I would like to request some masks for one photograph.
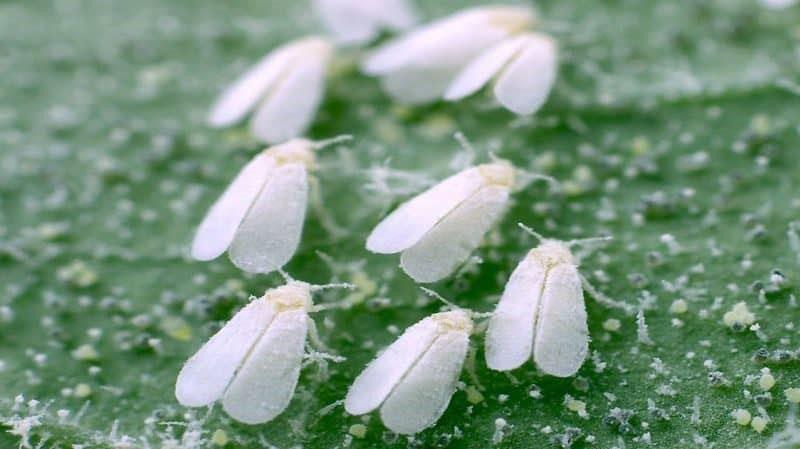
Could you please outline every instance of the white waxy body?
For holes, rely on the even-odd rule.
[[[302,361],[310,318],[308,312],[312,305],[309,284],[293,281],[283,286],[270,290],[262,297],[251,302],[240,311],[192,357],[186,363],[179,374],[176,382],[175,393],[178,402],[185,406],[194,407],[206,406],[218,400],[222,401],[223,408],[230,416],[238,421],[250,424],[257,424],[272,420],[288,406],[297,384]]]
[[[434,282],[447,276],[469,257],[470,253],[477,248],[486,232],[496,223],[508,206],[510,192],[514,183],[514,168],[506,162],[499,161],[470,168],[450,177],[403,204],[378,224],[367,239],[366,248],[372,252],[386,254],[401,252],[401,265],[405,272],[419,282]]]
[[[222,93],[209,114],[208,121],[211,126],[220,127],[233,125],[257,108],[251,120],[250,129],[254,136],[262,141],[273,144],[282,142],[303,135],[310,125],[323,97],[327,67],[333,50],[330,43],[318,37],[310,37],[295,41],[273,50]]]
[[[368,413],[379,408],[382,421],[392,431],[403,434],[415,434],[435,424],[446,409],[454,392],[468,349],[473,324],[468,312],[456,310],[432,315],[410,327],[356,378],[345,399],[345,409],[348,413],[356,415]]]
[[[452,101],[459,100],[474,93],[494,79],[493,93],[498,102],[513,112],[522,115],[532,114],[538,110],[546,100],[555,81],[557,69],[557,51],[555,42],[549,37],[539,33],[526,33],[505,40],[488,49],[464,68],[449,86],[443,98]]]
[[[488,48],[524,30],[535,21],[534,13],[528,8],[517,6],[488,6],[467,9],[414,30],[387,43],[371,54],[361,67],[366,74],[382,77],[382,85],[395,100],[409,104],[423,103],[440,98],[457,74],[472,60]]]
[[[581,277],[569,249],[561,242],[547,240],[531,251],[513,272],[498,305],[489,322],[486,337],[486,360],[489,368],[502,371],[515,369],[531,358],[544,373],[560,377],[567,377],[575,374],[587,356],[589,339]]]
[[[314,0],[313,6],[323,24],[333,36],[336,42],[340,44],[359,44],[371,41],[377,37],[382,30],[398,31],[406,29],[414,25],[417,21],[417,17],[409,0]]]
[[[228,250],[230,258],[237,267],[248,272],[267,273],[280,268],[290,260],[299,245],[308,201],[308,171],[314,167],[315,159],[311,142],[301,139],[295,139],[284,144],[269,148],[257,156],[245,166],[209,211],[199,226],[192,244],[191,257],[203,261],[212,260]]]

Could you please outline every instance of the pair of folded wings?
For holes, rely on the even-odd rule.
[[[420,282],[434,282],[452,273],[471,253],[480,243],[484,235],[504,212],[509,198],[509,189],[503,186],[487,185],[478,168],[474,167],[446,179],[422,194],[405,203],[381,222],[373,231],[367,241],[367,250],[378,253],[392,253],[401,252],[401,266],[411,277]]]
[[[302,51],[308,42],[300,41],[279,48],[269,53],[224,91],[211,110],[208,121],[213,126],[220,127],[233,125],[241,120],[254,109],[257,109],[250,120],[250,130],[255,137],[269,143],[279,143],[302,135],[309,126],[324,95],[328,58]]]
[[[192,255],[197,260],[210,260],[216,258],[228,249],[231,260],[238,267],[249,272],[270,272],[283,266],[292,257],[299,243],[305,217],[308,194],[308,182],[306,167],[299,163],[278,165],[273,157],[262,153],[245,166],[210,210],[199,227],[192,246]]]
[[[221,399],[224,410],[237,421],[254,424],[270,421],[287,407],[293,395],[298,379],[304,352],[309,317],[304,310],[276,312],[268,302],[261,298],[251,302],[239,312],[192,357],[185,364],[178,376],[175,391],[176,397],[181,404],[192,407],[206,406]]]
[[[345,409],[350,413],[356,415],[368,413],[380,407],[380,414],[383,422],[389,429],[402,434],[414,434],[434,424],[445,411],[455,390],[469,345],[469,335],[463,331],[441,332],[437,323],[429,317],[410,327],[360,374],[351,387],[345,400]]]
[[[588,328],[581,279],[576,266],[569,264],[561,264],[551,267],[546,267],[529,257],[516,268],[509,281],[498,305],[490,320],[486,338],[486,364],[492,369],[503,371],[517,368],[533,357],[538,368],[548,374],[561,377],[571,376],[580,368],[588,352]]]

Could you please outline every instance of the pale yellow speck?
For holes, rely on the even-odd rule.
[[[561,184],[563,192],[568,196],[578,196],[584,194],[591,188],[595,181],[595,176],[591,169],[587,166],[583,165],[578,165],[573,171],[571,179],[566,180]]]
[[[551,151],[547,151],[534,158],[533,166],[536,170],[541,171],[549,171],[555,168],[557,164],[557,159],[555,153]]]
[[[638,136],[632,140],[631,144],[631,148],[632,152],[636,155],[641,155],[645,154],[649,152],[651,147],[650,141],[646,137]]]
[[[736,423],[741,426],[745,426],[751,423],[751,415],[749,411],[744,409],[737,409],[732,412],[732,415]]]
[[[84,261],[77,260],[67,265],[62,267],[57,270],[57,275],[60,280],[64,282],[67,282],[79,287],[87,287],[96,283],[98,278],[96,272],[89,267]]]
[[[55,223],[44,223],[39,226],[38,231],[40,237],[47,240],[53,239],[62,235],[66,232],[66,227],[62,225]]]
[[[91,395],[92,391],[91,387],[84,383],[80,383],[74,388],[73,393],[74,397],[81,398],[85,398]]]
[[[582,417],[586,416],[586,403],[583,401],[575,399],[569,396],[567,396],[565,403],[568,410],[575,412]]]
[[[392,106],[391,111],[394,116],[400,119],[406,119],[410,118],[413,114],[413,108],[409,106],[396,104]]]
[[[762,390],[767,391],[771,389],[775,385],[776,381],[773,375],[767,372],[768,373],[763,373],[759,380],[759,385]]]
[[[395,121],[385,118],[378,118],[372,125],[378,138],[382,141],[388,143],[388,144],[397,143],[401,141],[403,137],[403,130]]]
[[[469,385],[465,390],[467,397],[468,402],[473,404],[477,404],[483,401],[484,397],[476,387]]]
[[[611,332],[615,332],[617,331],[621,328],[621,324],[620,320],[613,318],[608,318],[610,319],[605,320],[602,325],[605,330]]]
[[[756,114],[752,119],[751,123],[751,127],[754,132],[759,135],[765,135],[770,132],[771,126],[769,119],[766,115],[762,114]]]
[[[94,347],[88,344],[84,344],[73,350],[71,354],[77,360],[97,360],[100,356]]]
[[[329,65],[328,76],[332,78],[341,77],[354,72],[358,66],[357,59],[353,56],[341,54],[331,60]]]
[[[245,291],[244,290],[244,283],[239,279],[228,279],[225,283],[226,288],[231,291],[240,293]]]
[[[224,446],[228,443],[229,439],[225,431],[221,429],[217,429],[212,433],[211,441],[214,445],[219,446]]]
[[[688,311],[688,305],[686,301],[682,299],[678,299],[673,302],[670,307],[670,312],[674,314],[682,314]]]
[[[355,285],[355,290],[346,297],[346,303],[353,305],[361,303],[366,299],[372,296],[378,291],[378,284],[373,280],[363,271],[356,271],[351,277],[350,282]]]
[[[754,430],[758,433],[762,433],[766,427],[768,423],[768,421],[766,418],[759,416],[753,418],[750,424],[753,429]]]
[[[362,439],[366,436],[367,431],[367,427],[363,424],[355,424],[351,425],[348,432],[352,435],[357,438]]]
[[[457,125],[454,119],[449,115],[439,113],[430,115],[422,124],[420,130],[426,137],[435,138],[441,138],[449,136],[455,132]]]
[[[173,317],[167,316],[161,321],[160,327],[167,335],[176,340],[185,342],[191,340],[192,336],[192,331],[190,326],[180,317]]]
[[[792,403],[796,404],[800,403],[800,388],[794,387],[793,388],[789,388],[783,391],[788,401]]]
[[[590,167],[583,165],[579,165],[581,166],[576,167],[573,173],[573,176],[575,180],[581,183],[586,183],[593,182],[594,178],[594,175]]]
[[[748,308],[746,302],[739,302],[732,307],[730,311],[726,312],[723,317],[724,324],[731,327],[738,323],[741,325],[748,326],[755,322],[755,316]]]
[[[580,184],[575,182],[571,180],[567,180],[562,182],[561,186],[564,193],[568,196],[576,196],[580,195],[584,192],[584,188]]]
[[[250,134],[247,127],[233,127],[226,131],[224,135],[225,140],[231,144],[244,145],[252,145],[256,143],[255,139]]]

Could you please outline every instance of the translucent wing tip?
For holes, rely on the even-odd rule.
[[[202,236],[198,233],[193,240],[190,252],[192,258],[198,261],[210,261],[215,259],[225,252],[228,247],[222,247],[221,243],[213,240],[208,236]]]
[[[401,267],[406,274],[418,283],[431,283],[436,282],[448,276],[453,271],[443,274],[439,273],[435,273],[419,270],[414,265],[414,263],[409,263],[402,254],[401,257]]]
[[[495,371],[510,371],[520,367],[530,358],[530,354],[524,358],[514,357],[516,354],[508,353],[500,348],[491,346],[489,335],[488,337],[487,335],[486,344],[485,356],[487,367]]]
[[[208,125],[214,128],[218,128],[227,127],[235,124],[238,120],[234,118],[229,115],[227,110],[221,108],[215,104],[212,108],[207,117],[206,122]]]
[[[410,427],[402,425],[402,423],[398,423],[387,419],[387,418],[382,415],[381,417],[384,425],[392,431],[398,434],[405,435],[414,435],[424,430],[428,427]]]
[[[276,417],[278,413],[274,414],[265,414],[260,410],[252,410],[245,407],[241,407],[237,404],[233,404],[228,401],[223,401],[223,409],[230,417],[239,422],[250,425],[262,424],[270,421]]]
[[[523,363],[513,362],[506,360],[501,357],[491,357],[487,356],[486,360],[487,366],[489,369],[502,372],[509,371],[522,367]]]
[[[390,220],[397,211],[395,211],[378,224],[369,235],[366,242],[366,249],[372,253],[381,254],[393,254],[401,252],[414,245],[420,239],[414,239],[405,233],[406,229],[401,229],[392,224]]]
[[[549,363],[541,364],[537,362],[537,367],[544,373],[555,377],[559,377],[563,378],[570,377],[576,374],[582,365],[582,361],[580,364],[564,364],[562,365],[553,363]]]
[[[216,395],[212,395],[211,392],[204,388],[204,383],[191,376],[187,378],[184,369],[179,374],[176,381],[174,394],[178,402],[182,405],[188,407],[200,407],[208,405],[219,399]]]
[[[288,260],[276,263],[275,261],[262,260],[259,258],[240,256],[236,254],[231,254],[229,251],[229,258],[236,267],[248,273],[261,274],[267,274],[282,268],[288,261]]]
[[[386,58],[385,54],[381,52],[381,48],[368,55],[362,63],[359,69],[365,74],[371,76],[377,76],[384,75],[390,71],[383,67],[387,64],[385,60]]]
[[[362,415],[370,412],[376,409],[378,407],[373,407],[372,404],[367,404],[367,402],[371,402],[371,395],[365,392],[351,388],[348,392],[344,403],[344,407],[346,412],[351,415]]]
[[[393,254],[402,251],[402,249],[397,249],[395,244],[385,236],[373,232],[368,238],[366,242],[366,249],[372,253],[381,254]]]

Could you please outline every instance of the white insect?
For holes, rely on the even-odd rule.
[[[313,4],[315,11],[336,42],[340,44],[362,44],[374,40],[382,30],[398,31],[408,29],[418,21],[414,8],[409,0],[314,0]]]
[[[321,37],[307,37],[279,47],[265,56],[231,86],[225,90],[212,108],[208,120],[210,126],[223,127],[237,123],[255,108],[250,124],[250,131],[256,138],[268,143],[279,143],[303,135],[313,120],[324,93],[327,68],[333,51],[331,43]]]
[[[227,414],[238,421],[250,424],[264,423],[273,419],[285,410],[291,400],[297,383],[308,336],[316,342],[316,328],[308,313],[319,308],[312,303],[311,291],[329,286],[314,286],[298,281],[289,281],[285,285],[267,291],[263,297],[253,300],[242,309],[186,362],[176,379],[175,394],[178,402],[187,407],[207,406],[218,400]]]
[[[525,115],[535,113],[546,100],[555,81],[557,69],[557,47],[553,39],[541,33],[525,33],[519,36],[509,38],[488,49],[467,65],[450,85],[444,95],[444,100],[457,101],[474,93],[493,80],[493,93],[498,102],[516,114]]]
[[[528,29],[535,20],[535,15],[531,9],[521,6],[486,6],[471,8],[433,22],[392,40],[375,51],[364,62],[361,69],[367,74],[381,77],[382,86],[395,100],[408,104],[423,103],[441,98],[458,73],[462,71],[469,62],[489,48]]]
[[[478,247],[484,235],[498,220],[508,207],[510,193],[514,185],[515,169],[506,161],[499,160],[492,163],[471,167],[448,178],[400,206],[377,225],[368,238],[366,246],[370,252],[385,254],[401,252],[401,266],[406,273],[418,282],[435,282],[449,275],[468,258],[471,252]]]
[[[527,229],[541,240],[540,245],[530,251],[513,272],[507,284],[495,311],[489,321],[485,342],[486,359],[489,369],[504,371],[515,369],[532,358],[540,370],[553,376],[566,377],[574,375],[583,363],[588,351],[589,336],[583,292],[584,287],[600,302],[609,306],[622,308],[630,313],[632,309],[627,305],[615,302],[597,293],[579,273],[577,263],[568,246],[572,244],[598,239],[590,239],[568,242],[544,239]]]
[[[285,143],[269,148],[258,155],[244,167],[211,208],[198,228],[192,245],[191,254],[197,260],[205,261],[214,259],[227,250],[231,261],[243,271],[265,273],[278,269],[289,261],[297,249],[303,227],[308,197],[308,171],[315,168],[315,156],[313,151],[318,145],[303,139],[295,139]]]
[[[455,390],[469,347],[469,338],[473,328],[473,323],[469,312],[459,309],[434,314],[411,326],[356,378],[345,399],[345,410],[352,415],[361,415],[380,408],[380,416],[385,426],[395,432],[402,434],[415,434],[435,424],[446,409]]]

